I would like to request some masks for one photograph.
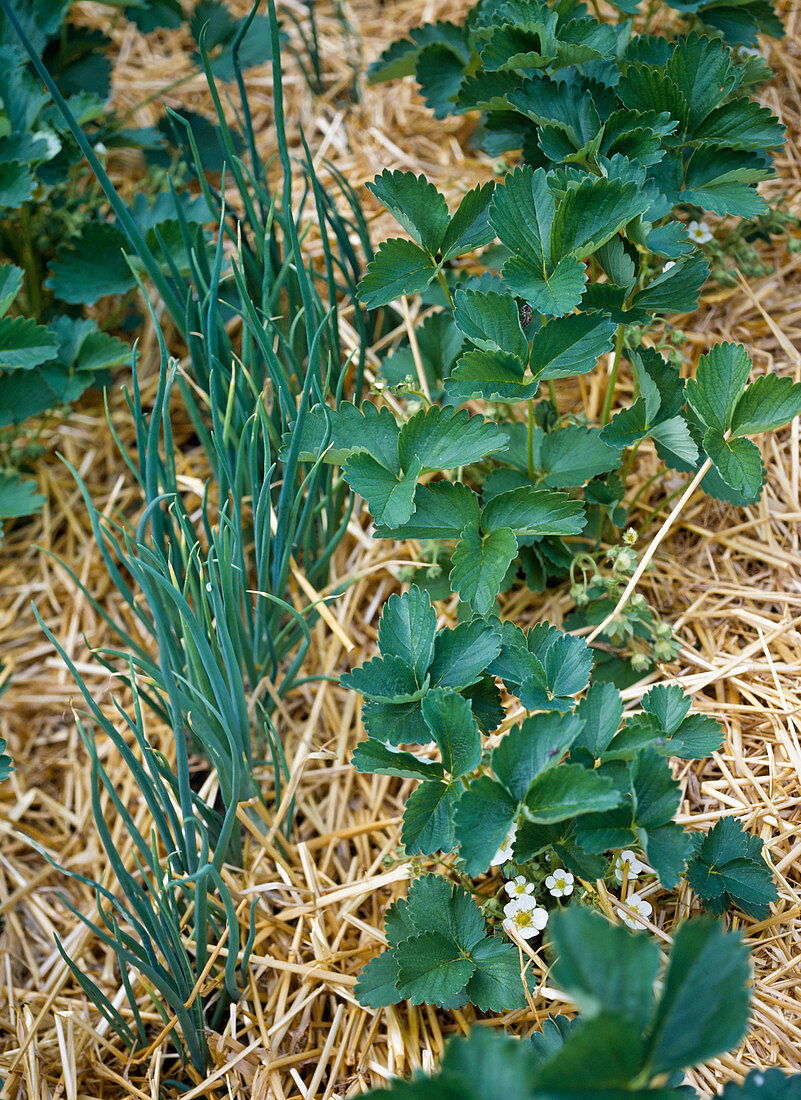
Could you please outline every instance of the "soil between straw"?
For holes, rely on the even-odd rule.
[[[9,1097],[154,1097],[175,1069],[167,1043],[130,1062],[73,980],[53,947],[54,932],[113,1000],[121,985],[112,958],[67,912],[58,892],[88,915],[94,907],[92,895],[50,868],[27,842],[31,837],[70,870],[101,877],[107,864],[91,818],[89,765],[70,710],[79,693],[34,621],[32,600],[110,712],[111,683],[86,647],[107,641],[106,627],[46,550],[65,560],[112,615],[125,615],[96,548],[80,497],[57,452],[76,466],[99,507],[134,514],[139,501],[115,451],[99,395],[88,395],[68,418],[44,423],[39,480],[48,502],[43,515],[9,530],[0,552],[0,657],[11,666],[11,685],[0,701],[0,726],[18,770],[0,789],[0,1071]],[[260,896],[249,987],[223,1033],[210,1038],[216,1070],[192,1095],[330,1100],[437,1061],[445,1038],[473,1022],[473,1009],[448,1013],[406,1004],[377,1012],[361,1009],[352,994],[357,972],[383,944],[383,910],[404,889],[410,866],[396,857],[400,818],[411,783],[357,774],[349,765],[350,749],[363,736],[356,697],[325,681],[304,686],[284,702],[276,719],[290,759],[298,760],[297,836],[284,857],[270,840],[271,823],[241,815],[248,832],[244,866],[226,874],[245,921],[252,896]],[[760,505],[739,510],[696,496],[659,552],[642,590],[677,627],[683,644],[679,659],[650,678],[682,683],[696,707],[724,721],[725,747],[708,762],[682,766],[686,795],[682,810],[704,826],[731,812],[763,838],[779,883],[780,899],[768,921],[755,923],[734,914],[754,949],[753,1028],[740,1050],[690,1077],[706,1095],[755,1065],[801,1070],[801,842],[797,837],[801,820],[801,593],[799,423],[762,446],[769,479]],[[418,21],[461,17],[467,3],[354,1],[341,6],[353,32],[349,47],[333,5],[318,14],[326,94],[313,98],[296,66],[287,61],[286,93],[292,126],[302,124],[320,163],[330,158],[355,187],[386,167],[422,171],[451,197],[493,173],[491,163],[468,152],[469,119],[435,121],[407,80],[369,88],[360,75],[358,101],[351,94],[354,73]],[[776,274],[730,290],[711,285],[693,318],[681,320],[693,360],[718,338],[747,344],[757,371],[800,376],[801,255],[764,248]],[[363,515],[355,519],[333,563],[332,583],[347,576],[359,578],[331,607],[352,649],[321,623],[307,671],[335,674],[374,654],[378,615],[415,547],[373,541]],[[113,35],[117,51],[115,104],[124,111],[189,71],[190,42],[180,31],[143,36],[111,25],[110,9],[86,3],[81,17]],[[801,67],[798,4],[783,4],[786,38],[764,43],[777,77],[763,98],[788,126],[788,143],[766,192],[785,192],[791,210],[801,212]],[[562,590],[541,597],[521,590],[507,598],[503,612],[522,624],[560,620],[572,605]],[[262,152],[273,150],[270,72],[254,69],[248,79]],[[188,494],[200,489],[207,470],[188,425],[178,420],[176,439]],[[533,1010],[483,1020],[524,1033],[561,1003],[544,976]],[[688,893],[672,899],[654,892],[656,930],[666,941],[676,920],[698,907]],[[601,372],[560,388],[560,398],[599,409],[604,379]],[[194,75],[166,98],[173,107],[208,108],[202,77]],[[146,810],[110,751],[103,758],[135,818],[144,823]],[[632,522],[645,518],[674,487],[668,476],[645,491]],[[134,437],[119,387],[109,397],[115,427],[128,445]],[[121,155],[111,166],[122,188],[134,186],[138,163]],[[375,241],[396,228],[366,195]],[[170,732],[149,718],[150,738],[170,757]],[[641,447],[634,485],[651,476],[656,460]],[[140,361],[153,371],[154,334],[144,332]],[[158,108],[151,104],[134,112],[134,124],[154,123]],[[161,1023],[142,989],[143,1014],[157,1035]]]

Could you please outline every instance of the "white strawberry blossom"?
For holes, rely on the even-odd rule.
[[[509,861],[513,858],[513,847],[517,832],[517,825],[513,823],[502,844],[491,861],[491,866],[498,866]]]
[[[574,887],[574,878],[573,874],[563,869],[559,868],[546,878],[545,885],[552,896],[557,898],[570,895],[573,891]]]
[[[616,909],[618,914],[626,925],[633,929],[641,928],[646,922],[653,912],[652,906],[650,902],[637,893],[632,893],[625,899],[625,903],[634,915],[629,914],[621,908]]]
[[[504,908],[505,918],[502,925],[508,935],[516,934],[520,938],[526,940],[536,937],[545,927],[548,920],[548,912],[543,908],[538,907],[534,898],[529,895],[523,895],[510,901]]]
[[[697,244],[703,244],[713,240],[713,235],[707,223],[703,221],[691,221],[687,227],[688,235],[693,242]]]
[[[532,894],[535,888],[533,883],[527,881],[523,875],[518,875],[511,881],[505,883],[504,888],[505,892],[510,898],[514,899]]]
[[[662,268],[664,274],[676,266],[676,261],[667,261]]]
[[[624,878],[624,871],[626,872],[625,877],[629,880],[633,880],[637,879],[640,873],[646,869],[644,864],[640,861],[632,850],[623,850],[616,858],[613,865],[613,870],[615,877],[619,883],[622,883]]]

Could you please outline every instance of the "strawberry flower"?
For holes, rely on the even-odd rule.
[[[703,244],[713,240],[713,235],[707,223],[703,221],[691,221],[687,227],[687,232],[690,239],[697,244]]]
[[[518,875],[511,881],[505,883],[504,890],[510,898],[514,899],[532,894],[535,888],[533,883],[527,881],[523,875]]]
[[[573,874],[563,869],[559,868],[546,878],[545,885],[553,897],[557,898],[570,895],[573,891],[574,887],[574,878]]]
[[[631,915],[620,908],[616,909],[618,914],[626,925],[635,930],[642,927],[654,911],[650,902],[637,893],[631,893],[625,900],[625,904],[637,915]]]
[[[645,865],[640,861],[632,850],[622,850],[613,863],[613,870],[615,877],[619,883],[623,882],[625,872],[628,880],[636,880],[641,872],[646,869]]]
[[[543,908],[538,907],[535,900],[529,895],[522,895],[521,897],[511,900],[504,908],[505,919],[501,925],[510,937],[513,932],[522,939],[526,940],[536,937],[545,927],[548,920],[548,912]]]
[[[513,847],[517,832],[517,825],[513,824],[507,834],[502,844],[491,861],[491,866],[498,866],[513,859]]]

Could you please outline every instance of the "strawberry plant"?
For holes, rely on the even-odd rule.
[[[504,947],[502,933],[514,929],[536,936],[577,880],[633,883],[646,865],[664,888],[673,889],[691,859],[687,877],[711,912],[720,913],[730,903],[761,919],[777,894],[758,839],[742,832],[735,822],[722,822],[705,837],[690,834],[673,820],[682,796],[668,759],[700,760],[722,747],[723,730],[712,717],[689,713],[690,699],[675,685],[653,687],[642,697],[641,710],[625,714],[621,696],[611,683],[590,683],[594,655],[584,640],[542,623],[527,631],[491,616],[477,616],[452,628],[437,629],[436,614],[427,595],[415,586],[386,602],[379,624],[379,656],[342,677],[342,683],[364,696],[363,719],[369,735],[354,751],[353,764],[359,771],[420,781],[405,804],[401,840],[405,855],[437,857],[460,881],[453,888],[437,875],[413,882],[408,899],[389,908],[386,918],[390,950],[367,965],[355,990],[363,1003],[376,1006],[421,996],[451,1008],[469,999],[480,1007],[499,1010],[522,1006],[524,995],[515,955]],[[429,935],[418,944],[425,952],[399,946],[409,937],[432,933],[453,909],[470,915],[470,942],[458,941],[451,984],[442,984],[449,946]],[[488,745],[486,737],[501,727],[505,714],[497,679],[527,716]],[[493,890],[486,880],[473,882],[498,866],[514,889]],[[482,958],[494,969],[495,986],[475,977]],[[410,750],[413,745],[436,745],[436,755]],[[398,923],[408,935],[397,940]],[[416,959],[411,973],[403,961]],[[478,892],[479,908],[469,892]]]
[[[399,423],[388,409],[318,406],[304,436],[304,451],[331,461],[342,462],[346,481],[368,501],[378,537],[425,540],[449,546],[449,585],[472,612],[490,612],[499,593],[522,577],[535,590],[571,571],[581,612],[573,622],[600,622],[614,604],[597,570],[607,533],[624,526],[638,494],[626,503],[627,478],[642,444],[648,439],[665,466],[702,477],[701,486],[712,495],[740,504],[757,501],[765,476],[758,450],[749,437],[783,425],[801,409],[801,387],[785,377],[765,376],[749,384],[751,361],[742,345],[720,344],[701,357],[695,379],[686,382],[679,368],[642,341],[642,329],[664,313],[693,310],[709,268],[676,218],[652,224],[643,166],[617,153],[598,177],[575,169],[518,168],[499,185],[487,184],[469,191],[453,214],[434,186],[410,173],[384,172],[370,186],[413,239],[392,238],[381,245],[358,289],[363,302],[372,308],[435,286],[445,308],[429,316],[426,350],[438,349],[400,389],[423,406]],[[561,406],[554,382],[588,373],[607,354],[613,361],[598,421]],[[626,625],[608,624],[607,639],[628,631],[659,642],[658,623],[634,605],[628,609]],[[446,264],[497,239],[500,244],[482,254],[488,269],[479,275],[449,270]],[[628,406],[615,410],[617,376],[624,356],[634,376],[635,396]],[[623,545],[613,553],[617,578],[633,569],[635,553]],[[479,400],[488,416],[470,416],[454,406]],[[451,468],[462,473],[458,481],[430,477]],[[626,342],[631,324],[638,326],[635,340]],[[434,371],[451,358],[443,378]],[[675,258],[664,263],[653,249]]]
[[[502,3],[474,8],[463,31],[440,24],[385,54],[383,76],[397,76],[411,64],[432,79],[434,109],[485,109],[484,132],[494,153],[522,147],[524,163],[502,178],[467,191],[455,211],[424,177],[386,170],[367,186],[408,234],[382,242],[358,289],[370,308],[416,294],[430,310],[414,339],[390,359],[385,374],[401,404],[313,408],[302,432],[302,452],[342,466],[344,478],[368,503],[376,537],[422,541],[440,571],[437,595],[457,594],[459,625],[438,631],[435,609],[419,585],[389,600],[380,619],[379,656],[341,679],[363,696],[367,739],[354,750],[354,766],[363,771],[419,780],[405,807],[401,839],[405,855],[438,860],[453,884],[423,878],[387,914],[388,951],[366,966],[356,990],[363,1003],[382,1006],[405,998],[493,1009],[521,1007],[527,993],[502,938],[534,939],[571,894],[591,903],[604,878],[620,919],[637,927],[651,915],[655,884],[631,889],[642,873],[671,890],[685,874],[705,906],[719,915],[732,903],[760,920],[777,896],[759,841],[729,821],[696,838],[674,820],[682,795],[668,760],[701,760],[721,748],[722,730],[712,718],[689,713],[690,702],[677,686],[654,686],[631,713],[587,641],[542,622],[525,630],[498,617],[498,596],[522,578],[533,590],[569,575],[577,607],[566,626],[593,626],[610,643],[627,641],[635,672],[672,654],[670,630],[635,592],[637,531],[623,532],[643,490],[627,495],[638,452],[646,445],[666,467],[687,475],[686,486],[738,505],[758,501],[766,474],[753,437],[786,424],[801,411],[801,386],[771,373],[751,381],[752,363],[743,345],[723,342],[707,350],[688,379],[676,333],[666,358],[653,345],[665,315],[694,311],[710,268],[700,248],[711,235],[701,214],[752,218],[767,209],[755,185],[771,173],[770,153],[784,141],[780,122],[746,94],[765,75],[764,66],[697,32],[670,40],[600,23],[578,9]],[[609,365],[600,411],[594,417],[569,405],[558,384],[594,370],[602,356]],[[623,361],[631,372],[633,395],[621,404],[618,383]],[[496,867],[507,885],[493,886]]]
[[[549,983],[564,991],[582,1012],[576,1018],[549,1015],[529,1038],[518,1039],[491,1028],[474,1027],[468,1036],[450,1039],[435,1078],[421,1075],[366,1094],[373,1100],[389,1095],[400,1100],[486,1100],[499,1095],[529,1100],[578,1100],[588,1096],[618,1100],[627,1097],[657,1100],[699,1100],[694,1088],[683,1084],[684,1071],[732,1048],[744,1037],[749,1016],[748,953],[738,934],[725,932],[714,922],[703,918],[687,922],[676,932],[666,967],[660,967],[659,950],[654,941],[611,926],[599,915],[576,909],[559,914],[552,924],[552,964]],[[752,1070],[742,1084],[726,1084],[723,1100],[797,1100],[801,1095],[801,1076],[774,1070]],[[454,943],[466,934],[469,917],[458,918],[436,927],[429,935]],[[399,915],[392,933],[403,937],[410,914]]]
[[[483,113],[478,143],[494,156],[520,148],[527,163],[577,162],[636,149],[654,165],[659,160],[658,149],[666,135],[685,130],[691,143],[712,142],[723,161],[711,170],[707,180],[724,172],[726,140],[757,136],[759,110],[737,102],[743,91],[758,86],[773,74],[754,46],[759,32],[781,37],[784,27],[770,4],[749,0],[738,6],[679,0],[674,6],[687,16],[669,28],[688,36],[674,39],[649,32],[650,16],[643,21],[626,18],[614,24],[592,15],[580,0],[554,3],[543,0],[481,0],[470,9],[463,25],[443,21],[413,28],[408,38],[393,42],[367,72],[372,84],[414,74],[423,97],[438,117],[477,110]],[[615,3],[620,15],[636,15],[639,6],[636,0]],[[719,58],[730,57],[737,73],[721,73]],[[688,81],[694,89],[688,106],[682,103]],[[729,156],[728,169],[735,172],[743,165]],[[696,155],[695,171],[703,173],[700,162],[706,158]],[[634,34],[635,22],[644,33]]]

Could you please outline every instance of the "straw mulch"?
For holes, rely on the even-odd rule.
[[[76,487],[55,452],[75,465],[101,509],[136,509],[137,497],[113,447],[99,397],[89,397],[65,420],[45,423],[39,481],[48,503],[42,516],[9,532],[0,552],[0,639],[12,682],[0,702],[0,722],[18,770],[0,789],[0,1023],[5,1096],[22,1098],[155,1097],[176,1068],[160,1019],[141,990],[143,1011],[153,1025],[154,1047],[130,1060],[80,991],[54,948],[54,934],[115,1001],[122,990],[112,957],[68,914],[59,892],[90,915],[94,898],[43,861],[31,840],[72,871],[102,877],[106,863],[91,817],[89,767],[71,715],[77,689],[39,629],[31,611],[32,601],[70,653],[101,704],[109,708],[112,686],[84,643],[103,644],[105,627],[51,555],[64,559],[113,615],[118,598],[97,552]],[[357,972],[383,946],[382,911],[404,889],[411,867],[398,857],[399,822],[409,784],[358,775],[349,765],[350,750],[362,735],[357,698],[325,680],[301,688],[280,707],[276,721],[292,761],[298,825],[286,857],[273,842],[278,820],[241,813],[246,833],[245,867],[227,872],[244,921],[253,895],[260,898],[248,989],[222,1032],[211,1037],[216,1069],[186,1095],[331,1100],[437,1061],[446,1036],[469,1026],[473,1010],[447,1013],[404,1005],[377,1012],[361,1009],[352,994]],[[764,839],[781,893],[770,919],[757,925],[734,914],[754,947],[754,1025],[741,1050],[696,1074],[692,1082],[707,1095],[754,1064],[801,1069],[799,942],[801,895],[799,692],[801,597],[798,423],[764,447],[769,480],[760,506],[739,511],[696,496],[661,547],[642,590],[675,623],[683,643],[679,659],[652,678],[678,681],[694,694],[694,706],[721,719],[727,730],[726,747],[704,766],[686,765],[686,813],[703,826],[730,812]],[[408,81],[351,92],[353,69],[419,20],[460,16],[464,3],[357,0],[342,6],[353,32],[348,46],[335,11],[326,7],[319,16],[326,70],[326,95],[315,100],[291,64],[286,87],[291,123],[302,122],[320,161],[330,157],[355,185],[387,166],[424,172],[451,195],[491,173],[491,165],[467,152],[468,120],[435,123]],[[776,274],[732,290],[710,289],[698,314],[685,321],[691,359],[720,337],[745,341],[758,369],[799,376],[801,255],[775,251]],[[373,654],[379,612],[415,547],[375,543],[363,517],[354,522],[334,562],[332,580],[356,578],[332,609],[341,629],[318,626],[308,672],[333,675]],[[788,125],[790,140],[776,168],[792,209],[801,213],[801,64],[797,44],[799,8],[786,7],[787,39],[767,46],[777,78],[764,97]],[[117,101],[126,110],[189,70],[181,32],[141,37],[129,29],[118,32]],[[558,623],[570,604],[562,592],[541,598],[524,591],[510,596],[505,612],[525,624],[545,618]],[[544,976],[532,1009],[487,1021],[524,1033],[561,1001]],[[272,149],[270,73],[256,70],[249,79],[262,148]],[[655,931],[666,941],[676,918],[692,909],[692,899],[655,896]],[[185,476],[202,479],[206,470],[186,424],[175,431]],[[144,818],[137,792],[115,758],[101,746],[104,761],[135,817]],[[167,97],[173,105],[206,106],[202,81],[194,76]],[[598,410],[604,378],[559,393]],[[657,481],[642,498],[633,522],[644,519],[674,487]],[[134,437],[119,390],[109,396],[116,427],[126,443]],[[86,3],[82,16],[93,25],[109,27],[108,9]],[[171,756],[171,735],[150,720],[153,743]],[[113,164],[121,183],[132,181],[135,164]],[[153,333],[144,333],[142,361],[153,363]],[[390,224],[369,204],[377,238]],[[155,108],[145,106],[133,116],[141,124],[153,121]],[[644,456],[634,477],[645,480],[652,460]],[[642,549],[659,528],[658,518],[642,539]]]

